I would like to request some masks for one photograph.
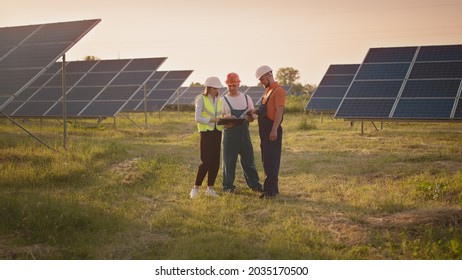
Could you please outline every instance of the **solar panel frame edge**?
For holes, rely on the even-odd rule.
[[[451,116],[452,119],[459,119],[458,114],[460,111],[460,119],[462,119],[462,80],[461,78],[459,88],[456,97],[456,101],[455,101],[453,110]]]
[[[352,72],[346,72],[346,73],[342,71],[342,75],[350,75],[352,76],[349,85],[344,85],[340,86],[340,85],[337,87],[347,87],[347,88],[341,99],[339,104],[337,108],[340,106],[343,101],[343,99],[351,86],[361,66],[361,64],[331,64],[326,71],[326,72],[322,79],[324,79],[325,76],[332,75],[338,75],[336,74],[332,74],[330,73],[336,69],[334,68],[343,68],[348,70]],[[305,111],[315,111],[313,110],[308,109],[310,103],[313,97],[318,98],[314,96],[318,90],[321,86],[321,84],[322,80],[315,91],[305,107]],[[325,85],[322,87],[335,87],[332,85]],[[328,109],[324,111],[331,112],[331,111],[332,110]],[[335,114],[337,110],[336,109],[333,113]],[[354,74],[353,72],[354,69]]]

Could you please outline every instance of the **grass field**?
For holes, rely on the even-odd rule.
[[[349,122],[325,117],[322,123],[319,116],[307,115],[293,111],[285,114],[282,163],[280,175],[280,196],[271,200],[261,200],[246,187],[240,167],[237,172],[237,191],[235,195],[221,193],[221,169],[217,181],[220,198],[205,197],[202,189],[197,199],[191,200],[189,194],[199,162],[198,139],[192,112],[167,112],[149,117],[149,130],[139,129],[123,118],[117,119],[117,130],[112,127],[112,120],[105,120],[101,126],[90,120],[69,124],[69,149],[62,150],[62,126],[56,120],[29,120],[23,125],[58,149],[53,151],[39,144],[5,119],[0,120],[0,259],[434,259],[462,259],[462,125],[458,123],[385,123],[382,131],[365,122],[365,135],[360,135],[358,123],[351,127]],[[256,122],[251,127],[259,174],[263,179]],[[141,115],[131,117],[140,124],[145,120]]]

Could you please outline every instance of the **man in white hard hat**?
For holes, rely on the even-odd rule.
[[[273,197],[279,193],[278,184],[278,176],[279,172],[282,148],[282,135],[283,133],[281,125],[283,118],[286,96],[285,90],[274,79],[271,67],[264,65],[256,70],[255,76],[266,89],[265,95],[263,97],[258,113],[259,132],[261,143],[262,162],[265,174],[265,179],[263,188],[263,192],[260,198]]]

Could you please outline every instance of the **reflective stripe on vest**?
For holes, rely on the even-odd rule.
[[[204,105],[204,109],[201,113],[201,116],[205,118],[220,118],[222,113],[222,100],[218,99],[215,109],[214,105],[207,96],[203,95],[201,95],[203,100]],[[207,123],[209,124],[197,123],[198,129],[199,132],[208,131],[213,131],[215,128],[215,124],[216,123],[212,122]],[[220,125],[216,125],[217,130],[222,131],[224,126]]]

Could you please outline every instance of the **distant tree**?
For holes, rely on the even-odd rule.
[[[87,61],[97,61],[101,59],[97,57],[92,55],[88,55],[84,57],[84,60]]]
[[[303,87],[305,88],[305,92],[310,96],[312,95],[317,88],[318,87],[314,84],[307,84]]]
[[[292,85],[292,88],[289,94],[301,94],[309,96],[313,95],[312,94],[316,89],[316,85],[311,84],[307,84],[303,85],[301,83],[297,83]]]
[[[190,87],[200,87],[204,85],[198,82],[191,82]]]
[[[280,85],[294,85],[300,78],[299,71],[291,67],[285,67],[279,69],[276,74],[276,78],[278,81]]]

